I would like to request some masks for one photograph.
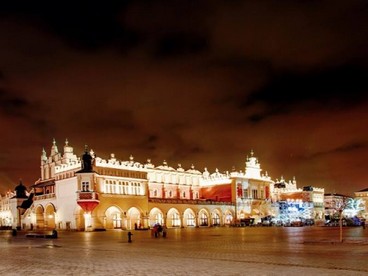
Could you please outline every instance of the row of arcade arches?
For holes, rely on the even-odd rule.
[[[168,227],[202,227],[217,226],[230,225],[233,221],[234,216],[232,211],[228,210],[223,213],[221,209],[210,210],[203,208],[196,212],[191,208],[186,208],[182,213],[176,208],[171,208],[166,212],[156,207],[151,209],[150,211],[145,214],[136,207],[132,207],[125,213],[116,206],[112,206],[106,209],[104,225],[106,229],[117,229],[121,228],[123,229],[146,228],[154,226],[156,224],[165,225]]]
[[[234,218],[234,214],[232,210],[228,209],[224,211],[220,208],[209,209],[205,208],[201,208],[197,210],[191,208],[187,208],[180,210],[177,208],[171,208],[166,211],[157,207],[152,208],[149,212],[145,212],[136,207],[131,207],[125,212],[117,206],[109,206],[101,217],[92,215],[93,220],[99,220],[104,229],[123,229],[150,228],[157,224],[164,225],[170,228],[175,227],[204,227],[229,225],[233,223]],[[41,205],[35,206],[32,211],[33,218],[30,224],[30,228],[43,229],[43,228],[54,229],[69,229],[70,223],[57,221],[57,214],[55,206],[51,203],[45,206]],[[75,214],[76,224],[76,228],[81,230],[85,228],[85,217],[82,209],[78,208]]]

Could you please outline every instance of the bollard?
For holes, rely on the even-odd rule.
[[[128,242],[131,243],[132,241],[131,236],[133,235],[129,230],[128,235]]]
[[[12,229],[12,236],[16,236],[17,234],[17,230],[16,229]]]

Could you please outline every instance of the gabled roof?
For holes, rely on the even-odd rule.
[[[356,192],[367,192],[368,190],[368,188],[366,188],[364,189]]]

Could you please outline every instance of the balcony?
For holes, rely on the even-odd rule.
[[[78,202],[80,200],[98,200],[98,193],[97,193],[93,191],[77,191],[77,198]]]
[[[77,202],[80,207],[86,212],[92,212],[94,209],[100,202],[98,198],[98,193],[97,193],[93,191],[77,191]]]

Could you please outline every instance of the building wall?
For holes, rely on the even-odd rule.
[[[180,165],[175,169],[164,162],[156,167],[149,160],[144,164],[135,161],[132,156],[126,161],[120,161],[112,153],[109,159],[105,160],[90,152],[94,160],[93,171],[89,172],[82,171],[83,163],[73,152],[73,148],[66,141],[63,154],[59,152],[54,140],[49,156],[43,151],[41,157],[41,178],[33,186],[33,190],[42,191],[40,195],[35,196],[33,204],[22,218],[27,228],[38,227],[85,230],[118,228],[129,229],[139,226],[146,228],[159,221],[173,227],[224,225],[237,222],[241,218],[253,216],[263,216],[272,215],[271,201],[282,199],[284,193],[298,192],[295,181],[287,185],[285,190],[274,188],[274,182],[267,174],[262,174],[260,164],[253,154],[246,160],[244,172],[227,172],[221,173],[217,170],[211,174],[206,168],[202,173],[193,167],[185,171]],[[82,193],[91,193],[92,201],[98,203],[91,213],[83,209],[79,203],[84,200],[79,197]]]

